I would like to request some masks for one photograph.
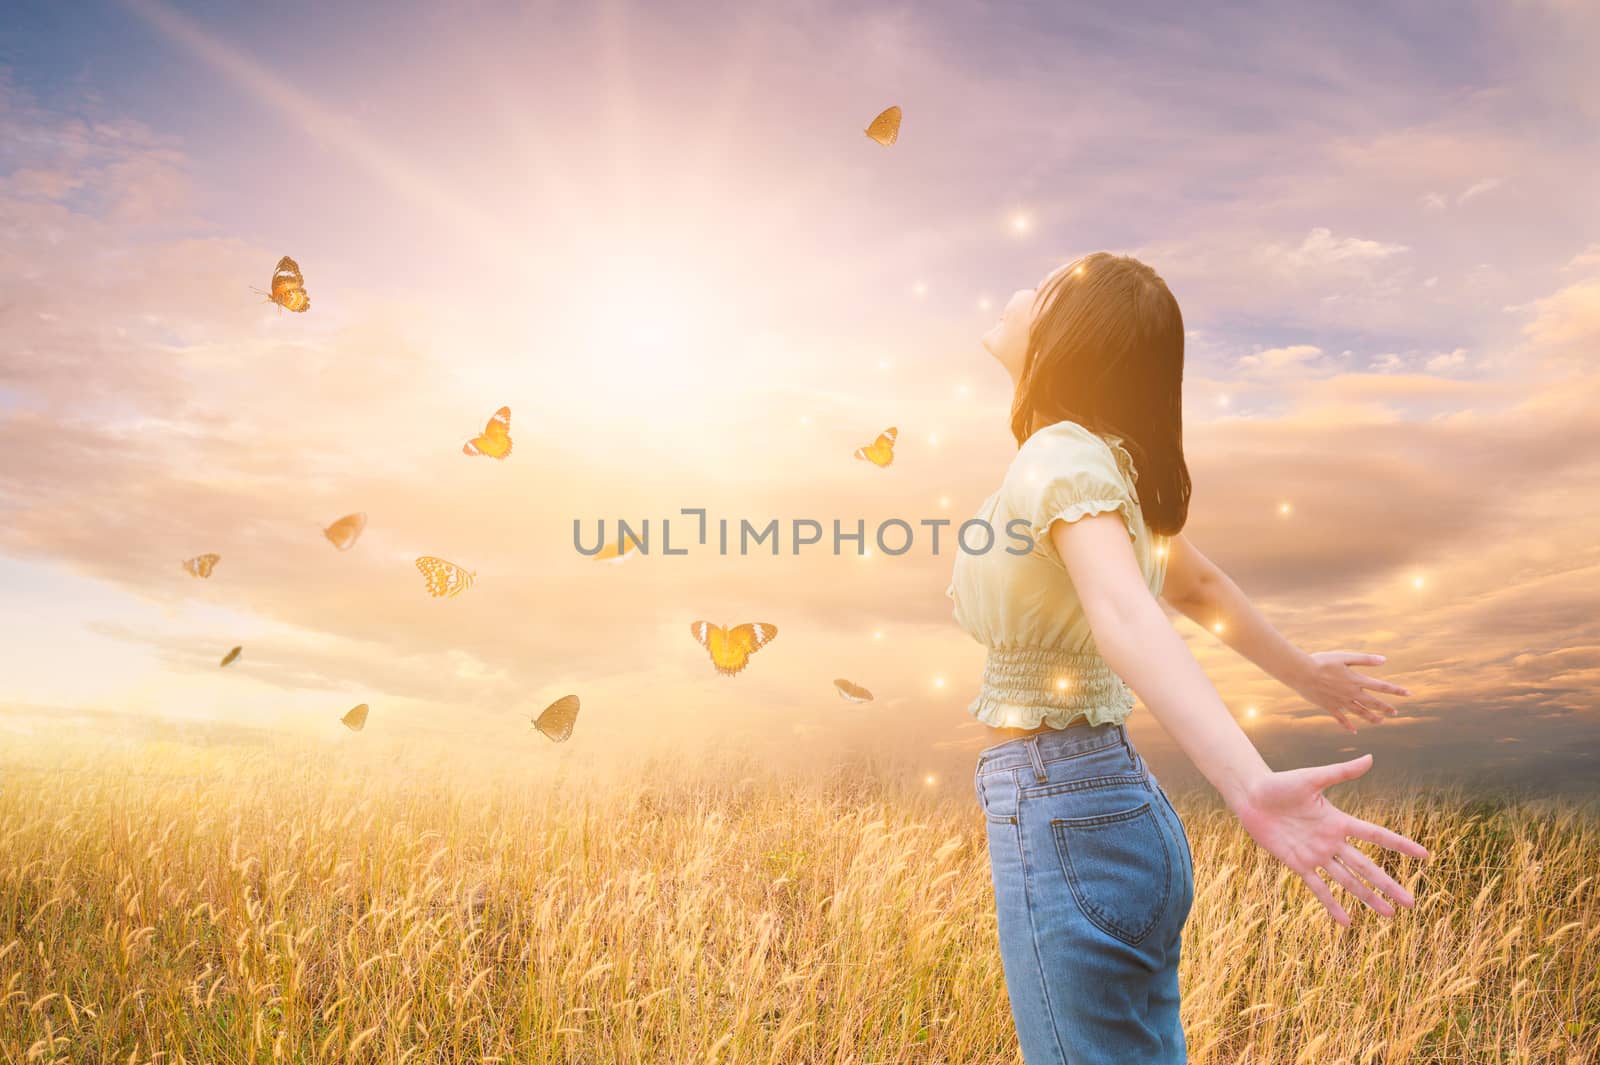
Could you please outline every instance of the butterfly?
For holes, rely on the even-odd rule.
[[[481,455],[503,460],[512,452],[512,442],[509,434],[510,408],[502,406],[487,423],[482,435],[473,438],[463,445],[463,452],[471,457]]]
[[[901,122],[902,112],[900,106],[891,106],[875,117],[864,131],[867,136],[882,145],[887,146],[894,144],[898,137]]]
[[[639,544],[631,538],[626,549],[622,548],[620,543],[609,543],[603,544],[598,552],[592,557],[597,560],[607,562],[613,565],[619,564],[629,558],[639,553]]]
[[[182,567],[192,575],[199,578],[209,578],[216,563],[220,561],[220,555],[213,553],[208,553],[183,561]]]
[[[221,661],[220,666],[225,667],[237,659],[242,652],[242,646],[236,646],[229,650]]]
[[[325,535],[340,551],[348,550],[357,541],[364,529],[368,519],[364,511],[345,515],[323,530]]]
[[[777,627],[766,623],[746,623],[727,630],[705,621],[696,621],[691,624],[691,632],[699,643],[708,650],[714,668],[720,673],[731,676],[744,669],[751,655],[771,641],[777,634]]]
[[[309,308],[309,297],[305,289],[303,276],[297,263],[292,257],[285,255],[278,262],[273,273],[270,292],[266,293],[268,301],[294,312],[306,312]]]
[[[579,699],[577,695],[566,695],[554,701],[532,721],[532,725],[555,742],[564,742],[571,736],[579,710]]]
[[[423,556],[416,559],[416,566],[425,578],[428,592],[433,597],[454,596],[470,587],[475,577],[475,572],[466,570],[448,561],[432,556]]]
[[[355,706],[341,717],[341,722],[352,731],[361,731],[366,723],[369,707],[365,702]]]
[[[845,679],[840,678],[833,681],[835,688],[841,697],[850,702],[856,702],[873,701],[873,696],[870,691]]]
[[[897,438],[897,429],[891,426],[878,436],[872,445],[858,448],[853,453],[855,458],[868,460],[880,467],[886,467],[892,463],[894,458],[893,446]]]

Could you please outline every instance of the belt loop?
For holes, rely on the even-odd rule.
[[[1117,727],[1120,741],[1124,747],[1129,759],[1131,765],[1137,765],[1135,753],[1128,738],[1125,724],[1118,723]]]
[[[1046,783],[1048,779],[1038,748],[1040,735],[1036,734],[1026,738],[1025,743],[1034,771],[1037,783],[1042,784]]]

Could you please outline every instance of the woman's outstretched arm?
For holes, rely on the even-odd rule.
[[[1355,671],[1351,666],[1382,664],[1383,655],[1342,651],[1306,652],[1289,641],[1269,623],[1236,583],[1181,534],[1168,539],[1168,558],[1162,598],[1176,610],[1216,634],[1227,645],[1312,703],[1332,714],[1347,731],[1356,733],[1353,714],[1378,723],[1397,712],[1394,706],[1371,692],[1405,696],[1412,694],[1401,686]]]
[[[1350,840],[1359,839],[1423,859],[1430,856],[1425,848],[1404,836],[1340,811],[1321,792],[1330,785],[1360,776],[1371,766],[1370,754],[1339,764],[1273,772],[1233,718],[1145,582],[1120,514],[1107,512],[1068,522],[1058,520],[1050,523],[1050,540],[1073,581],[1101,656],[1140,698],[1259,844],[1297,873],[1338,923],[1348,926],[1350,918],[1318,873],[1319,869],[1383,916],[1393,916],[1394,909],[1379,891],[1409,908],[1414,898]]]

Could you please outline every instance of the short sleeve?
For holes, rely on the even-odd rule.
[[[1062,421],[1039,430],[1024,443],[1006,477],[1011,514],[1028,522],[1037,551],[1058,565],[1063,565],[1050,538],[1049,529],[1057,518],[1069,523],[1090,515],[1118,511],[1131,538],[1137,538],[1136,502],[1109,443],[1076,422]]]

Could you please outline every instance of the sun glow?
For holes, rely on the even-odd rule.
[[[648,368],[666,356],[686,356],[706,341],[712,318],[714,292],[707,290],[705,270],[686,263],[639,252],[626,252],[595,259],[587,269],[588,283],[578,300],[580,326],[587,339],[631,370]]]
[[[557,298],[540,311],[529,327],[529,356],[521,370],[546,388],[558,383],[569,385],[563,391],[595,405],[594,416],[650,423],[655,429],[691,424],[712,405],[725,402],[747,382],[716,373],[720,360],[738,356],[730,348],[740,335],[732,318],[740,307],[741,289],[710,255],[689,259],[680,248],[597,248],[591,256],[574,263]]]

